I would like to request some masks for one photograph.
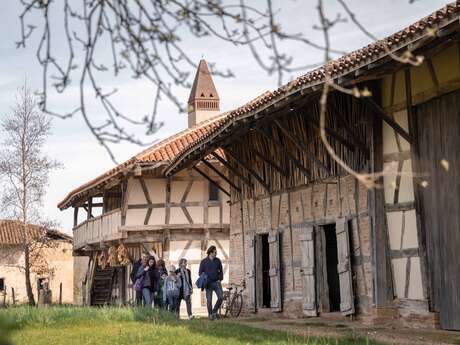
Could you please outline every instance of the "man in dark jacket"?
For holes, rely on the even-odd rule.
[[[223,292],[221,282],[223,279],[223,271],[222,264],[219,258],[217,258],[217,251],[215,246],[210,246],[207,251],[207,257],[201,261],[199,271],[199,275],[205,272],[208,278],[206,288],[206,294],[208,314],[209,319],[213,320],[217,318],[217,312],[222,304],[223,298]],[[217,301],[213,308],[212,303],[212,294],[213,290],[217,296]]]

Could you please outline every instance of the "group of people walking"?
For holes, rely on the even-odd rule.
[[[155,260],[154,257],[144,253],[141,258],[133,264],[131,275],[130,277],[136,294],[136,304],[167,310],[175,314],[179,317],[180,306],[183,300],[186,305],[188,319],[193,319],[191,297],[193,293],[193,282],[191,272],[187,265],[187,259],[181,258],[177,269],[173,264],[166,268],[165,261],[161,259]],[[217,256],[217,250],[215,246],[210,246],[207,251],[207,256],[201,261],[198,275],[202,281],[205,276],[204,285],[200,287],[206,290],[207,307],[209,320],[213,320],[217,318],[217,313],[223,301],[223,292],[221,282],[223,279],[223,270],[221,261]],[[212,303],[212,294],[214,291],[217,296],[217,300],[214,307]]]

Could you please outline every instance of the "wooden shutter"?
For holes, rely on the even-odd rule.
[[[354,314],[354,303],[352,283],[351,264],[350,259],[349,234],[348,223],[345,218],[339,218],[336,222],[337,248],[338,260],[338,270],[340,285],[340,297],[341,295],[340,311],[345,315]]]
[[[249,246],[247,264],[246,281],[248,293],[248,309],[255,312],[256,308],[256,297],[255,274],[256,271],[255,266],[255,259],[256,237],[252,236],[249,242]]]
[[[309,316],[317,316],[316,290],[315,281],[315,263],[314,240],[314,229],[311,225],[301,229],[299,238],[301,254],[301,270],[300,268],[303,290],[303,314]]]
[[[280,236],[278,231],[275,230],[270,232],[268,237],[269,249],[270,268],[269,272],[270,280],[270,287],[271,297],[270,306],[273,311],[282,311],[281,294],[280,265],[280,245],[279,240]]]

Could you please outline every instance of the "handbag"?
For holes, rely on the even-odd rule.
[[[135,291],[141,292],[143,288],[144,278],[144,276],[142,276],[138,278],[135,282],[134,287]]]

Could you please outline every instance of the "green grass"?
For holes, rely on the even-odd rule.
[[[115,345],[122,344],[132,345],[143,344],[168,345],[172,344],[183,345],[203,345],[266,344],[270,345],[287,344],[329,345],[378,344],[366,339],[341,339],[343,340],[310,337],[306,338],[293,336],[283,332],[268,331],[234,323],[228,320],[211,322],[206,319],[186,320],[177,320],[169,314],[138,308],[117,308],[111,307],[101,308],[58,307],[42,308],[18,307],[0,310],[0,345],[7,344],[6,339],[2,341],[1,334],[5,335],[5,328],[10,330],[10,342],[15,345],[29,344],[44,345],[62,344],[66,345],[81,344]]]

